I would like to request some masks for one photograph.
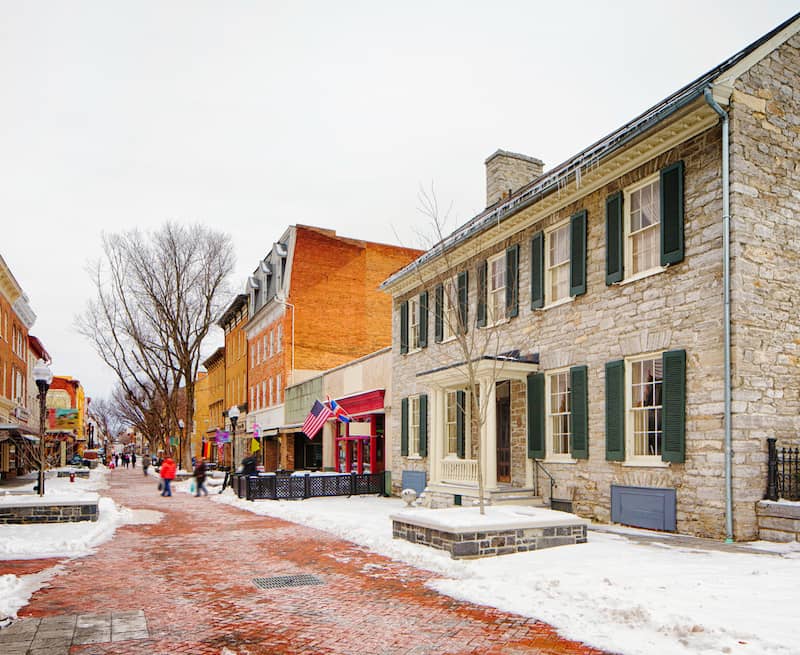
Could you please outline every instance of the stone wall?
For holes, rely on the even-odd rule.
[[[486,557],[538,550],[551,547],[587,543],[587,525],[579,524],[566,526],[536,527],[520,529],[509,529],[481,532],[450,532],[393,520],[393,537],[449,552],[453,559]]]
[[[779,542],[790,542],[800,540],[800,504],[796,503],[792,504],[768,501],[761,501],[756,504],[756,510],[758,526],[758,539]]]
[[[736,80],[731,106],[731,192],[732,310],[734,328],[732,337],[734,476],[737,533],[755,534],[753,511],[745,511],[763,497],[766,477],[766,438],[775,437],[779,446],[800,446],[800,259],[800,83],[800,36],[796,35]]]
[[[89,501],[64,504],[22,504],[18,505],[8,504],[0,504],[0,524],[28,524],[97,521],[98,517],[98,505],[96,501]]]

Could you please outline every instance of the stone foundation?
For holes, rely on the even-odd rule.
[[[90,473],[89,469],[76,469],[72,471],[68,470],[59,470],[57,473],[57,477],[68,477],[73,473],[76,477],[83,478],[90,478]]]
[[[0,524],[30,524],[97,521],[98,517],[98,503],[97,499],[84,501],[67,501],[50,503],[32,502],[27,499],[19,499],[18,503],[7,502],[0,504]]]

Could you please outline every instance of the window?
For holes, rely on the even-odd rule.
[[[276,403],[279,404],[283,401],[281,399],[282,395],[282,375],[278,372],[276,380]]]
[[[255,387],[251,387],[250,392],[250,406],[255,409],[256,408],[256,400]]]
[[[269,356],[271,357],[274,353],[274,332],[270,329],[269,336]]]
[[[547,457],[570,456],[570,441],[572,433],[570,370],[565,370],[550,374],[547,378],[548,387],[547,394],[548,448]]]
[[[267,336],[265,333],[262,338],[263,357],[263,361],[266,361],[267,352]]]
[[[456,279],[452,278],[444,283],[443,300],[444,307],[443,312],[444,319],[443,332],[444,339],[449,339],[457,334],[459,327],[459,313],[458,291]]]
[[[555,229],[547,234],[547,266],[546,270],[547,282],[547,303],[553,303],[570,296],[570,225],[566,224]]]
[[[657,457],[661,459],[663,442],[662,423],[662,388],[663,374],[662,359],[660,355],[655,358],[630,361],[630,384],[628,406],[630,431],[629,438],[632,442],[632,456],[637,457]]]
[[[419,396],[412,396],[409,399],[408,448],[408,453],[411,455],[419,456],[420,452],[420,400]]]
[[[626,255],[626,270],[635,275],[645,272],[660,266],[661,253],[660,232],[661,209],[660,204],[660,177],[656,175],[649,178],[639,185],[626,190],[624,202],[625,213]]]
[[[266,382],[265,380],[261,382],[261,401],[260,405],[262,408],[266,406]]]
[[[255,347],[251,353],[251,368],[254,368],[256,364],[256,349]]]
[[[273,378],[269,378],[268,389],[269,387],[269,406],[272,406],[274,403],[274,397]]]
[[[446,455],[458,455],[458,395],[456,390],[446,391],[445,437],[446,439]]]
[[[276,345],[276,352],[280,352],[282,347],[283,333],[283,327],[280,323],[277,328]]]
[[[493,324],[504,320],[506,316],[506,263],[505,252],[487,261],[488,263],[488,303],[487,307],[488,315],[488,324]]]
[[[419,303],[418,298],[414,297],[408,301],[409,327],[409,350],[416,350],[420,348],[420,333],[419,310]]]

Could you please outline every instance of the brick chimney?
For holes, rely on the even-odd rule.
[[[544,163],[536,158],[499,149],[485,160],[486,172],[486,187],[487,207],[492,205],[499,201],[508,197],[513,192],[542,175]]]

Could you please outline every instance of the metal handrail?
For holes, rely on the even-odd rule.
[[[550,484],[550,493],[549,498],[552,506],[553,493],[555,482],[553,477],[538,460],[534,459],[534,463],[538,469],[539,469],[549,478]],[[536,480],[537,490],[537,494],[541,495],[539,484],[539,477],[537,472]]]

